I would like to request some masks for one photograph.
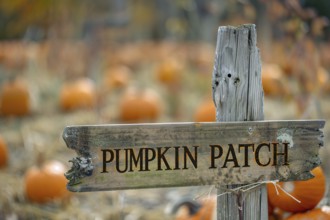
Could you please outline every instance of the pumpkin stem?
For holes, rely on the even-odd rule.
[[[37,154],[36,159],[36,163],[37,167],[41,167],[44,163],[46,160],[45,153],[41,151],[38,151]]]

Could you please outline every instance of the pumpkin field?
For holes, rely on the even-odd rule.
[[[269,219],[330,219],[330,160],[330,38],[327,34],[329,24],[322,20],[325,15],[317,14],[311,19],[306,19],[275,0],[271,0],[267,4],[262,1],[208,1],[207,13],[209,17],[199,14],[199,26],[196,26],[194,10],[188,1],[179,1],[173,5],[163,3],[146,5],[144,1],[124,1],[129,11],[128,22],[121,13],[116,14],[112,8],[109,20],[99,23],[107,14],[101,1],[89,10],[90,4],[86,1],[80,5],[71,0],[67,4],[50,1],[41,1],[27,8],[25,0],[15,0],[0,4],[0,13],[8,23],[0,34],[0,219],[74,219],[163,220],[214,219],[216,195],[217,191],[214,186],[205,186],[74,193],[66,189],[67,180],[64,175],[71,167],[71,159],[76,156],[75,152],[67,147],[62,137],[64,127],[71,125],[113,124],[168,122],[215,122],[215,109],[212,97],[212,73],[214,64],[217,27],[225,25],[237,26],[246,23],[257,23],[258,41],[262,63],[262,81],[264,93],[264,110],[265,120],[325,119],[326,123],[324,130],[324,146],[320,149],[321,165],[312,171],[315,176],[312,180],[280,183],[267,183]],[[42,37],[33,29],[36,25],[47,34]],[[171,16],[167,17],[160,13],[162,5]],[[70,19],[70,12],[74,7],[77,12]],[[19,10],[21,17],[10,16]],[[268,22],[266,26],[261,22],[265,16]],[[259,6],[265,10],[266,14],[261,15]],[[307,5],[300,13],[307,12]],[[196,7],[201,7],[196,0]]]

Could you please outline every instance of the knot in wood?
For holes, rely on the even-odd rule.
[[[91,176],[93,172],[94,167],[92,163],[92,161],[90,157],[86,157],[80,156],[81,157],[72,158],[74,159],[68,161],[72,163],[72,166],[70,170],[64,174],[65,176],[69,181],[68,185],[72,186],[73,185],[80,183],[80,179],[87,176]]]
[[[237,76],[234,80],[234,85],[238,86],[240,82],[239,76],[238,78]]]

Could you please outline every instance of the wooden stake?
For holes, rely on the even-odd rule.
[[[263,120],[263,92],[261,80],[261,67],[259,51],[256,45],[256,30],[254,24],[236,27],[219,27],[218,32],[212,83],[213,97],[216,108],[218,122],[229,121],[246,121]],[[265,184],[247,192],[239,190],[234,193],[225,194],[218,197],[217,203],[217,219],[241,219],[262,220],[268,218],[267,193]],[[225,190],[218,188],[218,194],[221,194],[230,189],[234,189],[242,185],[231,185]]]

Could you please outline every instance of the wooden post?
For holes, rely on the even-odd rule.
[[[213,97],[216,108],[217,118],[217,122],[240,121],[248,121],[263,120],[263,92],[261,80],[261,67],[259,51],[256,45],[256,30],[254,24],[236,27],[219,27],[218,32],[212,83]],[[224,194],[218,197],[217,204],[217,219],[241,219],[262,220],[268,218],[267,193],[266,187],[264,184],[250,191],[246,192],[239,190],[234,193]],[[227,189],[234,189],[242,185],[230,185]],[[223,194],[226,190],[219,188],[217,194]]]

